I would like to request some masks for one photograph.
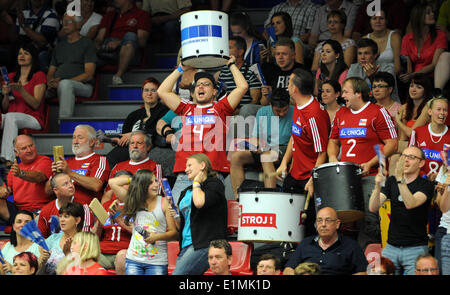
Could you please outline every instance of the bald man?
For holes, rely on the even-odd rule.
[[[13,142],[15,155],[20,159],[20,164],[15,160],[11,168],[7,177],[7,183],[0,187],[0,224],[6,224],[11,225],[18,210],[28,210],[38,215],[42,207],[52,200],[51,194],[45,193],[45,183],[52,174],[51,166],[52,161],[49,157],[38,154],[33,139],[27,135],[18,135]],[[13,203],[6,200],[10,195],[13,195]]]
[[[349,237],[345,236],[338,232],[341,222],[338,218],[337,213],[333,208],[327,207],[323,207],[317,214],[315,223],[318,235],[309,236],[302,240],[296,250],[287,263],[283,273],[285,275],[294,275],[296,266],[304,262],[313,262],[318,264],[321,270],[321,274],[328,275],[344,275],[365,273],[368,263],[363,251],[356,241]]]

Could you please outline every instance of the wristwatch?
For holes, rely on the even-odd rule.
[[[405,184],[405,180],[403,177],[401,180],[397,180],[397,184]]]
[[[21,178],[25,177],[25,171],[24,170],[20,170],[19,174],[19,178]]]

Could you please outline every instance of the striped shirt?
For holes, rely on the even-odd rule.
[[[250,89],[261,89],[261,83],[248,64],[244,62],[240,69],[241,72],[245,78],[249,86],[249,89],[242,98],[237,108],[241,108],[243,105],[251,103],[252,99],[250,95]],[[230,70],[227,66],[223,66],[221,70],[218,79],[219,83],[223,83],[224,90],[229,93],[236,88],[236,85],[232,74]]]
[[[315,15],[317,10],[320,6],[313,3],[309,0],[301,0],[295,5],[291,5],[289,0],[288,0],[273,7],[269,14],[269,16],[265,22],[263,26],[267,26],[271,24],[271,19],[273,14],[277,12],[283,11],[288,13],[292,17],[293,31],[293,36],[299,36],[307,33],[313,26]]]
[[[30,8],[23,10],[24,20],[24,24],[30,27],[36,32],[41,33],[46,39],[49,44],[54,45],[56,40],[57,34],[60,28],[60,23],[57,14],[54,10],[49,7],[44,6],[36,15]],[[26,35],[25,31],[20,27],[18,19],[16,23],[17,32],[22,36]]]

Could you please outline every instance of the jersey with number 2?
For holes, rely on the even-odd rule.
[[[342,149],[340,162],[351,162],[359,164],[365,163],[372,159],[376,154],[374,148],[374,144],[382,144],[382,140],[397,138],[395,126],[391,117],[385,108],[371,103],[368,103],[356,112],[346,107],[340,108],[337,112],[334,119],[330,139],[339,139]],[[377,172],[377,167],[372,167],[368,175],[375,175]]]

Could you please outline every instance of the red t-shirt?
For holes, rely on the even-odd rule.
[[[44,238],[50,237],[51,233],[51,216],[55,216],[59,217],[59,212],[60,208],[57,204],[56,199],[55,199],[43,207],[39,215],[38,222],[38,227]],[[87,205],[83,205],[85,213],[84,218],[84,222],[82,231],[86,232],[90,230],[93,226],[95,221],[95,217]]]
[[[402,42],[401,55],[406,55],[410,58],[413,65],[413,72],[420,70],[426,66],[432,63],[434,52],[438,49],[447,49],[447,42],[446,35],[442,30],[437,30],[437,35],[434,41],[435,42],[431,42],[430,34],[428,34],[424,43],[421,48],[419,54],[418,52],[416,44],[414,43],[413,32],[407,34],[403,37]]]
[[[13,175],[11,171],[10,171],[7,177],[7,182],[12,191],[15,204],[20,210],[24,210],[33,211],[41,208],[52,200],[54,198],[45,193],[45,181],[40,183],[34,183],[26,181]],[[52,174],[51,165],[52,161],[49,157],[41,155],[37,155],[36,159],[30,164],[19,163],[20,169],[26,171],[30,170],[43,172],[48,179]]]
[[[40,105],[36,111],[25,101],[20,92],[16,91],[12,91],[13,95],[15,99],[9,102],[8,112],[15,112],[24,113],[35,117],[41,126],[41,128],[44,124],[45,104],[45,98],[43,98]],[[28,93],[33,96],[35,95],[34,92],[35,86],[42,84],[46,84],[47,82],[45,73],[39,71],[34,74],[29,82],[23,86]],[[16,73],[10,73],[9,78],[12,84],[14,77]]]
[[[86,268],[82,268],[79,266],[72,266],[70,269],[66,270],[65,275],[111,275],[108,271],[103,268],[100,264],[96,262],[91,266]]]
[[[150,32],[151,28],[151,23],[149,14],[147,12],[136,7],[134,7],[122,14],[118,14],[114,25],[110,33],[109,31],[116,12],[112,11],[108,12],[102,19],[99,28],[106,28],[106,37],[109,37],[122,39],[126,33],[130,32],[137,33],[138,30],[142,30]]]
[[[103,233],[101,241],[100,239],[100,244],[101,252],[105,254],[118,254],[116,253],[123,249],[128,249],[129,244],[131,240],[131,233],[130,233],[119,225],[117,223],[111,224],[111,220],[112,219],[108,218],[103,226]],[[108,213],[110,206],[114,200],[113,198],[112,200],[106,202],[102,205]],[[120,204],[120,208],[123,208],[124,204]]]
[[[342,151],[340,161],[345,162],[350,162],[360,164],[365,163],[372,159],[376,154],[374,147],[375,144],[383,144],[382,140],[397,138],[397,132],[391,116],[385,108],[371,103],[368,103],[358,111],[354,111],[346,107],[341,107],[336,113],[333,123],[330,139],[339,139],[341,144]],[[372,167],[368,175],[377,175],[377,167]]]
[[[124,161],[116,164],[112,170],[109,177],[110,178],[114,177],[114,176],[117,172],[121,170],[125,170],[130,172],[134,175],[138,170],[143,169],[151,170],[155,173],[155,177],[157,177],[156,172],[157,163],[148,158],[147,159],[140,162],[138,162]],[[109,191],[110,190],[110,186],[108,184],[105,190],[105,191]]]
[[[84,176],[93,177],[97,178],[103,181],[103,183],[107,182],[110,170],[108,161],[106,157],[93,153],[92,154],[81,158],[75,157],[67,159],[67,162],[72,171]],[[104,191],[94,192],[89,190],[81,186],[75,182],[75,197],[74,201],[78,202],[82,204],[90,204],[93,198],[97,198],[100,199]]]
[[[198,153],[203,153],[208,156],[212,165],[212,169],[221,172],[229,172],[230,168],[230,164],[227,158],[226,149],[226,137],[228,128],[227,124],[227,116],[232,116],[234,110],[230,105],[226,96],[216,102],[203,106],[199,106],[189,101],[182,100],[175,113],[182,117],[182,123],[181,136],[178,144],[173,173],[185,172],[187,158],[191,155]]]
[[[450,131],[448,127],[440,134],[436,134],[432,132],[430,124],[426,124],[428,125],[418,127],[413,130],[411,136],[409,144],[410,146],[414,145],[420,148],[424,151],[425,155],[425,164],[421,171],[421,175],[426,175],[430,172],[434,173],[438,173],[439,169],[442,164],[442,160],[440,155],[440,151],[442,151],[444,143],[449,144],[450,142]]]
[[[292,120],[293,156],[292,168],[290,172],[291,176],[298,180],[303,180],[309,178],[311,175],[311,171],[315,166],[318,154],[321,152],[326,152],[327,148],[329,134],[331,129],[329,116],[327,112],[313,96],[305,106],[295,106]]]

